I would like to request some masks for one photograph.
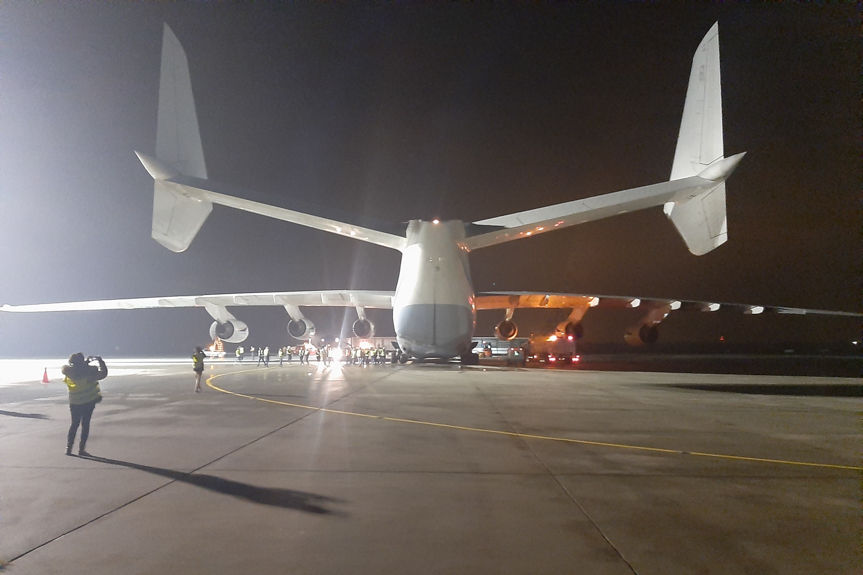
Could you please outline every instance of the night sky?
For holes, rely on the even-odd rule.
[[[572,5],[500,7],[423,3],[381,7],[308,3],[271,6],[197,3],[4,2],[0,3],[0,160],[0,303],[16,304],[169,295],[327,289],[395,289],[398,252],[218,206],[188,251],[174,255],[150,238],[153,182],[132,151],[154,153],[162,24],[169,23],[188,54],[209,178],[243,187],[249,199],[367,224],[433,217],[474,220],[667,180],[669,176],[693,52],[712,23],[719,21],[726,155],[749,152],[727,185],[729,242],[704,257],[692,256],[658,207],[474,252],[470,257],[475,288],[631,295],[861,311],[859,15],[853,2],[826,6],[762,5]],[[99,353],[110,355],[184,353],[207,342],[208,314],[195,309],[0,315],[0,356]],[[859,337],[859,321],[794,317],[775,318],[675,313],[661,326],[662,341],[832,341]],[[231,308],[251,329],[247,344],[288,345],[282,308]],[[634,314],[597,310],[585,317],[587,341],[618,341]],[[354,310],[307,310],[320,334],[336,336],[356,319]],[[549,329],[567,313],[515,312],[523,331]],[[380,336],[393,334],[390,312],[371,312]],[[501,317],[483,312],[477,330],[484,336]]]

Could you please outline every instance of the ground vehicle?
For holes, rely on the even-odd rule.
[[[534,336],[530,338],[526,347],[525,363],[542,364],[550,366],[565,366],[578,364],[581,360],[581,356],[576,353],[576,341],[573,337],[565,338],[559,338],[554,335],[546,337]]]

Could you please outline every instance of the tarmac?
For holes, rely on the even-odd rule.
[[[42,365],[29,381],[0,380],[0,572],[15,575],[83,574],[374,573],[796,574],[861,572],[861,398],[835,390],[861,386],[858,378],[535,369],[454,365],[320,366],[209,362],[204,392],[195,394],[191,364],[160,361],[108,361],[109,375],[102,385],[104,400],[94,411],[87,458],[63,455],[70,414],[65,389],[54,366],[48,372],[50,383],[41,383]],[[11,363],[0,361],[0,374],[11,373]]]

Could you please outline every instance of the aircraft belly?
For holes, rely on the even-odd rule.
[[[451,357],[468,351],[474,326],[474,317],[472,309],[463,305],[439,304],[414,304],[403,307],[395,320],[395,328],[400,346],[414,356],[423,357]]]

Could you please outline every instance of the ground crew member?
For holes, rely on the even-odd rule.
[[[242,361],[243,357],[243,353],[244,351],[242,346],[239,346],[236,350],[235,354],[238,361]]]
[[[197,393],[201,391],[201,386],[200,384],[204,367],[204,362],[205,354],[201,347],[196,347],[195,353],[191,356],[193,361],[193,370],[195,373],[196,382],[195,391]]]
[[[108,372],[102,357],[96,356],[86,358],[79,352],[70,356],[68,365],[64,365],[61,370],[64,376],[64,383],[68,386],[71,417],[71,424],[67,434],[66,455],[72,455],[72,449],[79,424],[81,428],[81,435],[78,454],[82,456],[90,456],[85,447],[89,435],[90,421],[96,404],[102,400],[98,381],[104,379]],[[98,361],[98,367],[88,364],[93,360]]]

